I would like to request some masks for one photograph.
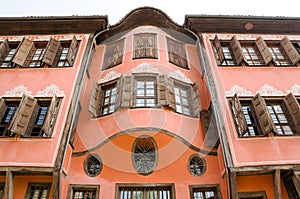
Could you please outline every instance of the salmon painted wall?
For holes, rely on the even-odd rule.
[[[131,75],[133,70],[140,70],[143,66],[147,65],[148,69],[156,72],[160,74],[166,74],[176,78],[188,79],[191,83],[198,82],[202,108],[208,108],[209,104],[209,94],[205,83],[201,78],[201,73],[199,59],[197,54],[195,41],[191,44],[186,44],[188,61],[190,69],[184,69],[174,65],[168,61],[168,57],[166,43],[166,36],[173,37],[161,29],[150,26],[142,26],[127,32],[122,36],[125,40],[125,50],[122,64],[106,70],[102,70],[102,63],[105,50],[105,45],[101,44],[96,46],[93,59],[90,68],[90,78],[86,77],[83,90],[80,100],[82,108],[77,128],[74,144],[73,156],[71,160],[66,178],[69,184],[100,184],[100,198],[113,198],[115,194],[116,183],[139,183],[143,184],[174,183],[175,185],[176,198],[186,198],[189,194],[189,185],[212,184],[220,184],[221,190],[226,194],[226,184],[220,173],[224,169],[220,165],[220,161],[218,156],[201,154],[206,163],[206,171],[202,176],[196,177],[191,175],[188,170],[188,160],[191,155],[197,153],[189,147],[193,146],[208,151],[212,150],[204,145],[204,134],[200,118],[195,118],[186,116],[176,113],[165,107],[157,108],[120,108],[112,114],[93,119],[88,109],[94,81],[98,82],[109,81],[122,75]],[[154,172],[146,176],[141,175],[136,172],[133,166],[131,155],[133,142],[140,135],[150,135],[155,141],[158,147],[158,161]],[[157,33],[158,45],[158,59],[132,59],[133,53],[133,34],[142,32],[145,33],[152,32]],[[95,177],[89,177],[85,174],[83,165],[85,158],[91,153],[95,153],[99,155],[103,162],[103,168],[100,174]],[[135,131],[134,128],[144,128],[144,130]],[[151,127],[153,129],[162,129],[155,131],[146,129]],[[62,197],[67,196],[64,192]]]
[[[47,97],[52,97],[53,93],[56,93],[58,97],[61,97],[61,103],[55,124],[54,130],[51,138],[19,138],[15,137],[3,138],[0,139],[0,166],[36,166],[41,167],[45,166],[49,167],[53,166],[59,146],[67,115],[74,89],[76,80],[85,51],[89,35],[75,35],[77,39],[80,43],[73,67],[57,68],[0,68],[0,82],[2,82],[2,86],[0,88],[0,96],[22,96],[23,92],[29,93],[31,96],[37,97],[42,94]],[[70,40],[73,38],[73,34],[71,35],[44,35],[40,36],[32,35],[24,36],[28,39],[38,41],[49,41],[52,36],[56,39],[63,40]],[[11,41],[22,41],[22,36],[0,36],[0,40],[7,38]]]
[[[237,166],[263,165],[282,164],[300,164],[300,154],[294,152],[300,150],[299,142],[300,140],[300,136],[277,136],[259,137],[239,138],[235,125],[230,107],[229,106],[228,98],[232,97],[237,90],[252,98],[257,92],[267,92],[269,96],[284,96],[292,91],[296,92],[296,97],[298,92],[300,91],[293,89],[294,86],[300,85],[300,72],[299,67],[236,67],[225,66],[223,67],[218,67],[211,42],[214,38],[215,34],[204,34],[203,36],[207,53],[210,58],[210,65],[213,72],[219,101],[223,116],[234,165]],[[238,40],[251,40],[253,41],[260,36],[260,35],[237,35]],[[261,35],[265,40],[275,40],[279,41],[286,35]],[[229,34],[217,34],[220,40],[225,39],[230,40],[233,35]],[[290,39],[300,40],[300,36],[289,36]]]

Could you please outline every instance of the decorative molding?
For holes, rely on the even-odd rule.
[[[250,91],[248,91],[244,88],[236,84],[235,84],[228,90],[230,91],[225,91],[225,96],[227,97],[231,97],[235,95],[237,92],[238,96],[253,96],[253,93]]]
[[[300,85],[298,84],[293,84],[295,85],[291,86],[291,89],[286,92],[289,93],[290,93],[290,92],[294,94],[295,95],[300,95]]]
[[[171,72],[170,72],[168,76],[170,77],[186,83],[192,84],[192,82],[189,78],[185,76],[185,74],[178,70],[176,70]]]
[[[278,90],[272,86],[268,85],[269,84],[265,84],[260,88],[260,90],[256,92],[259,92],[261,95],[266,96],[280,96],[285,95],[282,91]]]
[[[32,95],[32,92],[27,89],[27,87],[26,87],[22,84],[18,86],[13,88],[13,89],[10,90],[5,92],[3,96],[4,97],[22,97],[24,93],[25,94],[28,95]]]
[[[150,73],[159,74],[159,73],[158,69],[153,67],[151,64],[144,62],[143,63],[138,65],[137,67],[132,69],[131,71],[132,75],[134,73]]]
[[[47,87],[43,90],[42,91],[38,91],[35,96],[38,97],[53,97],[51,96],[56,95],[58,97],[63,97],[65,95],[64,92],[65,91],[60,90],[60,88],[54,84],[51,84],[51,85]]]
[[[104,83],[118,78],[121,77],[122,74],[120,73],[115,72],[117,71],[110,71],[110,72],[106,74],[104,78],[100,79],[99,83]]]

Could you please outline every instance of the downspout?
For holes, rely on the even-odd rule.
[[[88,53],[87,58],[86,57],[84,68],[82,74],[80,78],[79,87],[76,97],[75,102],[74,112],[73,112],[68,133],[67,139],[64,146],[64,150],[61,163],[58,171],[61,172],[63,165],[64,165],[67,148],[68,147],[71,136],[72,130],[73,128],[76,115],[78,106],[79,106],[79,101],[80,95],[82,88],[84,76],[87,72],[88,67],[90,63],[90,60],[93,48],[94,43],[97,37],[110,29],[109,28],[108,26],[106,29],[101,31],[95,35],[93,36]]]
[[[186,30],[192,34],[197,38],[197,49],[200,59],[200,63],[203,67],[202,75],[201,76],[206,78],[209,91],[210,92],[211,102],[213,109],[216,121],[216,123],[220,140],[221,143],[224,150],[222,150],[223,157],[225,158],[224,165],[225,163],[225,168],[227,179],[227,184],[228,194],[229,198],[231,196],[230,181],[230,170],[233,166],[232,159],[229,146],[227,139],[227,136],[226,131],[224,127],[224,122],[221,116],[221,112],[220,107],[218,101],[217,92],[215,87],[211,69],[209,63],[207,63],[205,53],[203,50],[201,42],[199,36],[195,33],[189,29],[185,27],[185,31]],[[227,152],[228,150],[228,154],[227,156]]]

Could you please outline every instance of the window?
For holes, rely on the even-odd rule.
[[[84,163],[84,167],[85,173],[89,176],[94,177],[98,175],[101,171],[103,166],[101,158],[96,154],[91,154],[85,159]]]
[[[240,192],[238,193],[239,199],[267,199],[267,197],[265,191],[258,191],[256,192]]]
[[[138,34],[134,35],[134,54],[133,58],[137,59],[138,58],[156,58],[158,57],[157,52],[157,43],[156,34],[146,33],[140,33],[142,34]]]
[[[49,197],[49,195],[51,183],[29,183],[29,185],[28,185],[25,199],[48,199]]]
[[[21,101],[16,100],[12,100],[0,98],[0,114],[1,118],[0,129],[0,133],[1,137],[13,136],[14,134],[18,134],[24,137],[50,137],[52,133],[57,113],[58,113],[59,101],[55,95],[52,99],[36,99],[30,96],[24,95]]]
[[[137,76],[136,78],[135,76],[135,99],[134,103],[135,107],[153,107],[157,106],[157,91],[156,78],[154,77]]]
[[[187,56],[186,54],[185,45],[170,38],[167,38],[167,44],[168,50],[169,62],[173,63],[174,64],[183,68],[189,69],[188,68]]]
[[[14,55],[15,55],[17,48],[19,44],[19,42],[8,42],[7,38],[6,40],[3,41],[0,46],[0,51],[2,54],[0,56],[0,63],[1,63],[0,67],[3,68],[10,68],[14,67],[14,63],[12,61]]]
[[[98,199],[99,197],[99,191],[100,187],[96,185],[70,185],[69,189],[68,198],[71,199]]]
[[[42,59],[46,48],[47,42],[34,42],[34,46],[29,54],[28,58],[27,58],[28,63],[25,64],[24,67],[42,67],[43,65]]]
[[[122,63],[123,59],[124,43],[124,39],[122,39],[120,40],[106,45],[106,48],[103,61],[103,69],[106,69],[111,68]]]
[[[2,199],[4,196],[4,191],[5,183],[0,183],[0,198]]]
[[[176,112],[178,112],[186,115],[190,115],[192,114],[192,110],[190,109],[194,106],[191,106],[192,102],[189,100],[193,99],[191,97],[191,89],[190,87],[186,85],[182,85],[178,83],[174,83],[174,90],[176,106]]]
[[[216,35],[213,41],[214,48],[216,56],[218,61],[218,65],[236,65],[233,58],[234,58],[234,56],[231,48],[230,43],[229,41],[222,41],[222,42],[219,40],[217,35]]]
[[[135,186],[125,185],[117,185],[118,194],[117,197],[119,199],[172,199],[173,197],[173,186],[169,185],[151,185],[139,186],[133,185]]]
[[[292,135],[300,133],[300,126],[297,121],[299,121],[300,115],[300,109],[297,100],[292,93],[291,93],[282,99],[272,100],[264,99],[258,94],[250,100],[239,100],[236,94],[232,99],[231,104],[240,137],[244,137],[262,135],[266,135],[271,132],[277,135]]]
[[[191,199],[216,199],[221,198],[220,195],[219,186],[217,185],[193,185],[189,187],[191,188],[190,189]]]
[[[276,66],[285,66],[293,64],[291,62],[285,53],[283,48],[281,47],[280,43],[273,43],[269,42],[268,44],[267,42],[268,48],[273,58],[273,60]]]
[[[283,172],[282,173],[282,177],[284,185],[288,194],[290,198],[298,198],[300,197],[299,188],[300,183],[299,178],[300,177],[291,170]]]
[[[102,87],[103,96],[101,112],[101,115],[104,115],[109,114],[114,112],[116,108],[117,96],[117,90],[116,83],[110,85]]]
[[[147,175],[151,173],[152,173],[155,168],[157,161],[157,147],[155,142],[151,137],[145,136],[139,136],[135,141],[133,145],[133,163],[135,168],[137,172],[143,175]]]
[[[188,168],[190,172],[193,176],[198,176],[202,175],[205,171],[206,169],[205,160],[202,158],[197,154],[193,154],[189,159],[188,164]]]
[[[62,67],[68,67],[73,65],[78,48],[78,42],[75,36],[73,39],[68,41],[61,41],[61,46],[60,46],[54,61],[53,62],[53,66]]]
[[[247,65],[254,66],[258,66],[263,65],[265,64],[261,56],[261,55],[258,50],[257,47],[254,42],[243,42],[245,43],[241,43],[241,46]]]

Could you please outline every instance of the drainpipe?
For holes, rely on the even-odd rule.
[[[197,48],[200,59],[200,62],[203,67],[202,76],[202,78],[205,77],[207,81],[207,85],[210,92],[211,102],[213,108],[212,111],[214,111],[215,118],[219,136],[222,148],[223,148],[222,153],[225,160],[224,162],[228,185],[227,187],[228,191],[228,196],[230,197],[231,195],[230,182],[230,170],[233,166],[232,159],[230,151],[229,144],[227,140],[227,136],[226,131],[224,127],[224,122],[222,117],[221,116],[222,111],[221,113],[220,107],[218,101],[217,91],[215,85],[214,86],[214,81],[210,65],[206,60],[205,51],[203,51],[202,45],[199,36],[195,33],[189,29],[185,27],[185,31],[186,30],[192,34],[197,38]]]

